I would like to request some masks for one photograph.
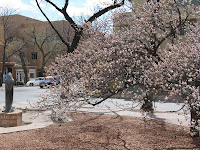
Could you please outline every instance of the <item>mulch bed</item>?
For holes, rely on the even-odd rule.
[[[133,150],[161,150],[165,149],[170,150],[178,150],[183,149],[200,150],[200,138],[191,138],[189,134],[189,129],[181,126],[173,125],[158,121],[140,118],[131,117],[125,116],[109,115],[85,114],[73,114],[74,121],[60,124],[57,123],[48,127],[40,129],[4,134],[0,134],[0,149],[5,150],[19,150],[23,149],[30,150],[86,150],[103,150],[107,149],[112,150],[124,150],[128,149]]]

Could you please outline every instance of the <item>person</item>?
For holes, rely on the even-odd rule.
[[[4,74],[4,83],[6,79],[7,78],[7,74]]]

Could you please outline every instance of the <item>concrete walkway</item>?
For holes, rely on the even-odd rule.
[[[115,109],[113,110],[109,108],[103,108],[98,106],[96,107],[84,107],[79,110],[79,112],[84,113],[106,114],[115,115],[128,116],[132,116],[134,117],[154,119],[160,121],[162,121],[168,123],[189,127],[190,119],[189,115],[184,115],[182,112],[178,113],[170,113],[154,111],[156,112],[152,114],[153,113],[144,114],[138,110],[128,111],[120,109]],[[52,124],[53,124],[53,122],[50,117],[51,111],[49,110],[45,111],[40,111],[42,112],[33,111],[28,111],[22,114],[23,125],[21,126],[13,127],[9,127],[3,128],[5,127],[0,127],[0,134],[9,133],[19,131],[23,131],[28,130],[41,128],[46,127]]]
[[[0,134],[7,133],[9,133],[19,131],[23,131],[28,130],[41,128],[46,127],[52,124],[53,124],[53,122],[50,117],[51,111],[43,111],[39,112],[35,111],[28,111],[23,113],[22,114],[22,120],[23,124],[22,126],[10,127],[0,127]]]
[[[10,127],[0,127],[0,134],[9,133],[18,131],[22,131],[40,128],[42,128],[50,125],[54,123],[53,122],[50,117],[51,111],[47,110],[49,111],[26,111],[22,113],[22,126]],[[38,87],[19,87],[15,86],[14,89],[14,94],[13,107],[16,109],[31,109],[31,107],[27,100],[30,100],[31,102],[35,102],[41,98],[41,94],[46,93],[47,90],[43,89],[41,89],[37,86]],[[0,109],[3,109],[3,106],[5,106],[5,86],[4,83],[2,87],[0,87]]]
[[[124,116],[129,116],[143,118],[154,119],[159,121],[163,121],[167,123],[189,127],[190,125],[190,116],[189,114],[187,115],[182,112],[170,112],[154,111],[154,113],[144,113],[139,110],[137,110],[129,111],[118,108],[119,109],[106,108],[98,107],[98,106],[94,108],[82,108],[78,111],[85,113],[105,114],[117,115]]]

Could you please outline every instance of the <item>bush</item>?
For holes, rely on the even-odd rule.
[[[17,85],[24,85],[24,83],[19,81],[18,81],[14,84]]]

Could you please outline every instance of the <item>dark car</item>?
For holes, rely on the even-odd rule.
[[[58,85],[60,82],[60,78],[58,77],[48,76],[46,77],[45,78],[45,79],[40,81],[40,85],[39,83],[40,88],[47,87],[55,85]]]

